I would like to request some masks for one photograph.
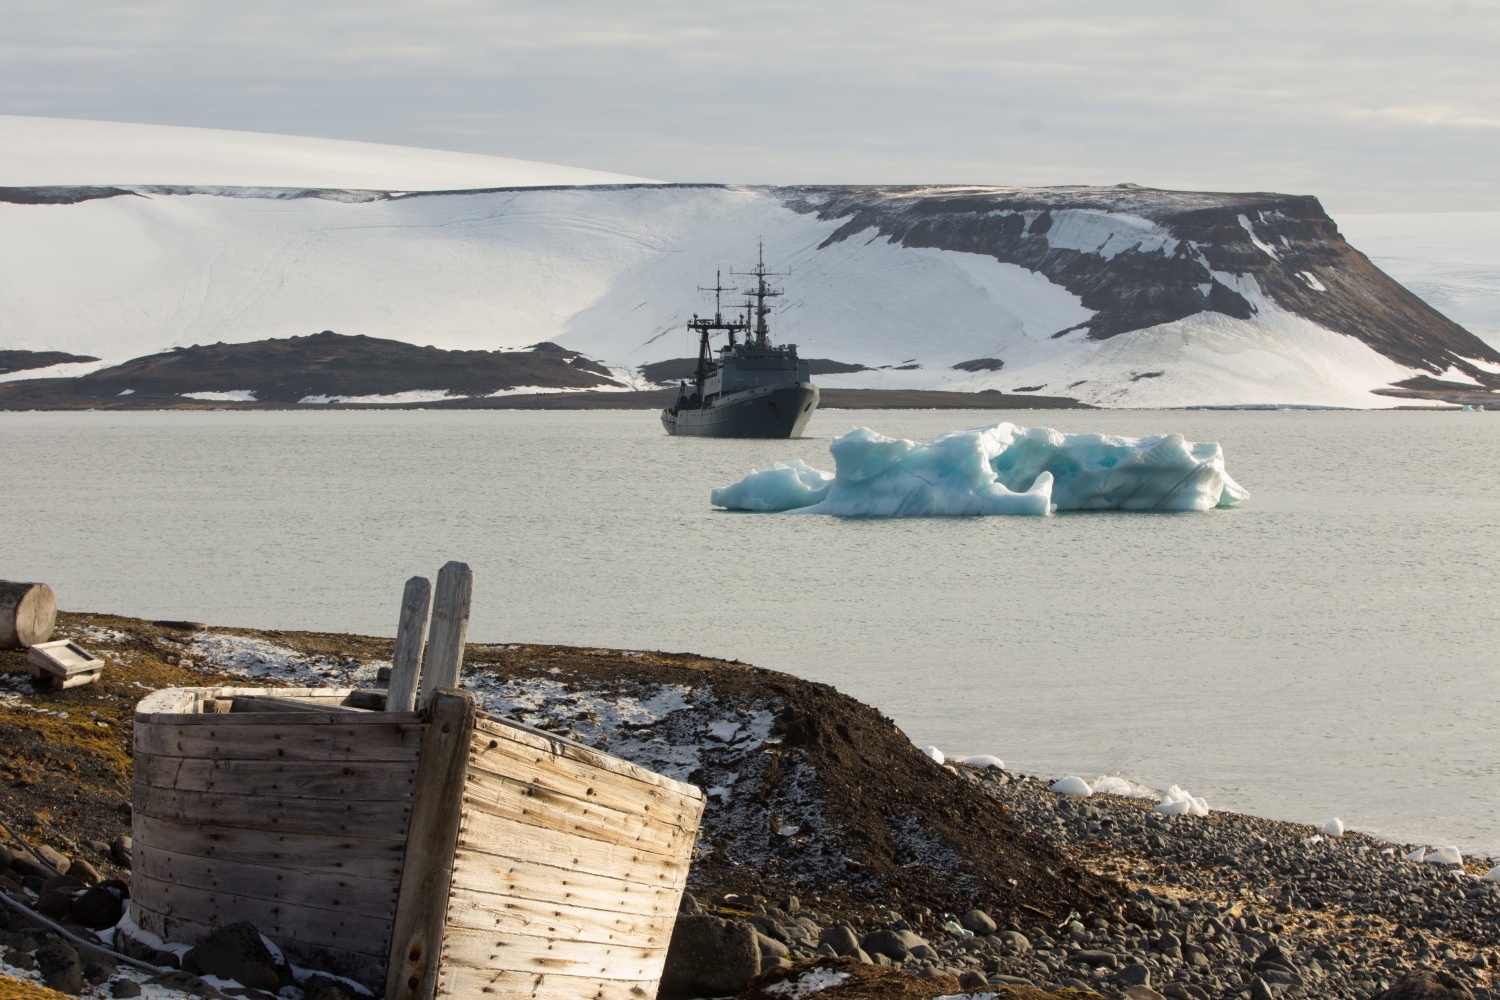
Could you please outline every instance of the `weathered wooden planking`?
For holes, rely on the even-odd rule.
[[[468,754],[476,717],[476,702],[471,693],[443,690],[433,696],[422,752],[396,914],[388,940],[389,965],[384,985],[385,1000],[426,1000],[436,994],[447,900],[450,889]]]
[[[467,889],[555,905],[580,906],[642,916],[653,916],[675,913],[680,899],[680,889],[648,886],[583,872],[573,872],[521,859],[503,857],[465,849],[456,853],[453,871],[453,884]]]
[[[471,605],[474,578],[471,568],[465,563],[451,560],[440,569],[434,590],[427,646],[423,657],[420,688],[417,705],[421,709],[431,704],[438,691],[458,687]]]
[[[168,723],[146,723],[136,720],[133,741],[137,752],[166,756],[220,759],[265,760],[414,761],[418,756],[424,725],[390,721],[401,713],[366,713],[338,712],[321,719],[319,713],[298,714],[294,725],[281,714],[211,715],[185,718]]]
[[[323,909],[311,910],[279,902],[180,885],[138,874],[132,878],[132,912],[138,907],[169,919],[180,918],[202,924],[221,925],[249,919],[263,933],[274,939],[292,939],[308,944],[366,955],[384,962],[385,943],[389,940],[391,921],[351,911],[334,912]]]
[[[703,798],[616,774],[554,752],[550,749],[542,750],[514,740],[493,738],[486,734],[478,734],[470,757],[470,768],[503,778],[518,779],[585,802],[645,815],[695,831],[703,808]]]
[[[657,823],[643,816],[583,803],[525,783],[495,778],[484,773],[470,770],[464,797],[490,815],[522,824],[543,827],[562,835],[582,837],[628,846],[673,858],[691,849],[695,834],[678,827]]]
[[[208,793],[163,789],[137,783],[133,787],[134,809],[149,816],[200,826],[206,830],[223,829],[316,835],[344,839],[404,841],[411,806],[403,802],[381,801],[305,799],[297,796],[260,796]]]
[[[287,937],[277,943],[292,964],[347,977],[368,986],[378,983],[384,974],[385,958],[338,948],[328,948]],[[216,928],[212,925],[177,916],[167,917],[141,908],[137,905],[132,906],[132,916],[141,928],[165,940],[183,943],[195,943]]]
[[[512,934],[501,934],[449,926],[444,937],[443,962],[481,969],[509,969],[523,972],[556,973],[618,981],[654,983],[659,980],[665,957],[666,946],[648,948],[569,941]]]
[[[668,944],[676,915],[668,913],[646,916],[575,906],[548,904],[474,891],[456,884],[449,895],[448,925],[508,935],[518,934],[562,940],[652,948]]]
[[[519,859],[572,872],[590,873],[650,887],[680,890],[684,887],[690,863],[690,857],[670,858],[620,845],[582,838],[562,838],[542,828],[505,823],[503,831],[495,827],[498,822],[479,810],[468,808],[466,804],[458,845],[462,849],[504,858]]]
[[[528,726],[501,719],[485,716],[478,720],[476,731],[497,739],[507,739],[615,774],[674,791],[684,796],[702,798],[702,793],[696,786],[656,773],[626,761]]]
[[[421,666],[431,602],[431,584],[425,577],[412,577],[405,584],[393,655],[386,711],[409,711],[414,708],[420,681]]]
[[[416,775],[416,761],[356,761],[352,762],[211,760],[139,754],[134,757],[134,782],[156,788],[260,796],[284,795],[313,800],[347,798],[354,788],[363,800],[410,802]]]
[[[224,858],[209,859],[162,850],[154,846],[136,844],[132,853],[132,872],[163,882],[268,901],[307,909],[340,912],[346,910],[372,915],[384,914],[387,920],[393,918],[399,881],[393,877],[377,878],[365,877],[364,871],[333,874],[315,870],[251,864]]]
[[[651,1000],[656,994],[656,984],[647,982],[612,982],[595,978],[546,973],[540,974],[507,970],[479,969],[455,964],[445,966],[440,994],[446,997],[469,998],[488,996],[523,997],[533,1000]]]
[[[226,827],[208,828],[178,820],[159,819],[138,811],[134,818],[133,843],[198,857],[232,859],[246,863],[334,874],[356,873],[375,878],[399,878],[405,838],[392,838],[386,830],[371,830],[365,837],[341,837],[235,829]]]

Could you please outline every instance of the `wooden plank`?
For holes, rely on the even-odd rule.
[[[457,688],[459,683],[473,588],[473,572],[467,564],[451,560],[440,569],[435,590],[426,652],[423,661],[420,691],[417,707],[424,708],[431,704],[439,690]]]
[[[134,756],[134,782],[156,788],[260,796],[289,796],[304,799],[345,799],[354,794],[368,801],[409,802],[413,793],[417,762],[392,761],[365,762],[208,760],[141,754]]]
[[[560,906],[577,906],[641,916],[653,916],[676,913],[681,889],[643,885],[589,873],[571,872],[521,859],[504,857],[460,849],[454,862],[453,883],[467,889]]]
[[[445,935],[442,958],[444,963],[480,969],[502,969],[538,973],[556,973],[574,976],[592,976],[615,981],[654,982],[660,978],[667,946],[646,948],[631,946],[555,940],[523,935],[506,935],[450,926]]]
[[[406,582],[403,595],[388,690],[387,711],[411,711],[415,706],[421,671],[422,660],[431,602],[431,584],[425,577],[416,576]]]
[[[434,695],[421,757],[395,921],[388,940],[390,961],[385,984],[386,1000],[426,1000],[435,994],[444,930],[444,919],[453,869],[468,753],[476,712],[474,696],[468,692],[446,691]]]
[[[509,740],[490,738],[483,734],[476,734],[469,767],[496,776],[523,778],[530,783],[579,800],[629,812],[643,813],[695,831],[704,805],[701,797],[684,795],[676,791],[605,771],[592,764]]]
[[[281,948],[288,960],[294,964],[347,977],[370,987],[384,982],[386,957],[309,944],[292,937],[279,937],[267,934]],[[217,927],[178,916],[167,917],[133,903],[131,916],[141,928],[167,941],[192,945]]]
[[[449,925],[506,935],[516,934],[560,940],[652,948],[669,944],[676,914],[668,913],[646,916],[584,907],[547,904],[470,890],[455,884],[451,893],[447,920]]]
[[[508,720],[483,715],[478,722],[477,730],[494,739],[506,739],[619,775],[664,788],[685,796],[702,798],[702,792],[695,786],[651,771],[629,762],[535,728]]]
[[[411,808],[407,803],[386,801],[308,799],[297,796],[260,796],[195,792],[158,788],[138,783],[133,785],[133,809],[149,816],[201,826],[206,830],[224,827],[247,831],[317,835],[333,838],[357,837],[381,841],[398,841],[404,839]]]
[[[177,853],[213,859],[226,858],[249,864],[264,864],[297,870],[318,871],[334,874],[355,873],[374,878],[400,878],[404,838],[390,836],[386,831],[372,830],[362,837],[337,837],[291,833],[271,833],[226,827],[206,828],[196,824],[164,819],[137,812],[134,817],[134,843]]]
[[[591,839],[560,837],[545,829],[517,824],[488,815],[480,810],[466,808],[458,842],[461,849],[505,859],[520,859],[569,872],[589,873],[653,888],[682,889],[691,863],[689,855],[673,858]]]
[[[530,1000],[651,1000],[656,996],[657,984],[645,982],[613,982],[596,978],[562,975],[554,973],[539,973],[478,969],[454,965],[444,967],[440,994],[445,997],[468,998],[487,996],[526,998]]]
[[[274,939],[287,937],[309,944],[383,958],[371,953],[384,951],[378,943],[389,939],[390,921],[346,911],[310,910],[288,904],[189,887],[138,874],[132,878],[132,911],[137,907],[154,912],[167,919],[186,919],[200,924],[221,925],[249,919],[263,933]]]
[[[371,878],[360,867],[351,872],[334,874],[309,869],[249,864],[226,858],[209,859],[162,850],[154,846],[137,844],[132,851],[132,872],[172,884],[280,903],[305,909],[339,912],[347,910],[388,920],[393,918],[399,882],[395,877]]]
[[[138,719],[134,729],[134,744],[137,752],[167,756],[253,760],[412,761],[418,756],[423,729],[419,724],[393,722],[387,713],[342,713],[325,717],[316,712],[295,715],[211,715],[191,717],[204,720],[202,724],[144,724]]]
[[[642,816],[582,803],[538,787],[496,778],[481,772],[469,771],[465,797],[476,807],[494,816],[524,824],[543,827],[562,835],[582,837],[623,845],[674,858],[690,850],[696,835],[679,827],[656,822]]]

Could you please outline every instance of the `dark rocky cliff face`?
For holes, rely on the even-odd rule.
[[[1461,360],[1471,358],[1500,363],[1500,354],[1384,274],[1345,240],[1315,197],[1263,193],[1227,194],[1161,191],[1126,185],[1114,188],[1075,187],[1042,189],[879,187],[776,188],[787,207],[828,220],[846,220],[823,245],[877,234],[901,245],[983,254],[1036,271],[1075,294],[1097,314],[1083,327],[1090,338],[1102,339],[1209,311],[1248,320],[1256,308],[1228,276],[1250,276],[1276,305],[1334,331],[1354,337],[1399,364],[1441,372],[1455,365],[1486,384],[1500,379]],[[1057,227],[1081,211],[1129,216],[1153,222],[1160,231],[1137,247],[1122,239],[1096,250],[1057,245]]]

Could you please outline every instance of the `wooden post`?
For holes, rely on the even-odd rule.
[[[426,708],[440,689],[458,687],[473,589],[473,572],[467,564],[451,560],[441,568],[437,578],[427,645],[423,661],[418,709]]]
[[[470,744],[475,726],[476,704],[472,693],[445,689],[433,697],[417,770],[413,803],[393,928],[384,1000],[430,1000],[435,992],[460,822]]]
[[[425,577],[413,577],[407,581],[403,596],[386,703],[386,711],[412,711],[415,705],[422,664],[422,658],[431,600],[431,584]]]
[[[56,623],[56,608],[55,597],[50,587],[42,583],[0,581],[0,648],[23,648],[47,641],[51,638]]]

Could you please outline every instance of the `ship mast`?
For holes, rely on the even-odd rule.
[[[716,271],[716,284],[711,288],[698,287],[701,292],[711,291],[715,293],[715,312],[712,320],[694,314],[687,327],[700,335],[698,362],[694,380],[701,386],[713,369],[712,352],[710,342],[711,333],[715,331],[727,332],[729,347],[735,346],[735,332],[749,330],[748,316],[744,321],[725,321],[722,312],[722,292],[734,290],[722,285],[722,271]]]
[[[771,288],[767,282],[768,277],[786,276],[790,272],[767,272],[764,262],[764,240],[759,241],[759,255],[757,267],[751,272],[734,272],[735,276],[753,277],[757,280],[754,288],[742,291],[754,301],[755,323],[749,343],[756,347],[764,348],[769,346],[767,317],[771,309],[766,300],[784,295],[784,290]]]

